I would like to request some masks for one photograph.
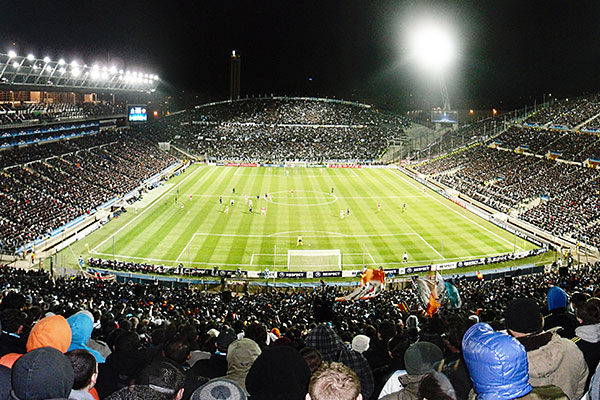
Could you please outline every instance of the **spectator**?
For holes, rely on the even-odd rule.
[[[537,387],[532,387],[528,371],[528,358],[525,348],[513,337],[493,330],[490,325],[483,323],[477,323],[466,332],[462,342],[464,358],[468,367],[477,399],[486,400],[491,399],[502,400],[525,399],[529,400],[546,399],[569,399],[559,387],[552,385]]]
[[[558,331],[558,333],[562,337],[570,339],[575,336],[575,329],[579,324],[575,316],[567,311],[567,295],[565,291],[559,287],[553,286],[548,290],[547,299],[549,315],[544,317],[544,329],[550,329],[559,326],[563,329]]]
[[[25,332],[26,317],[27,317],[25,313],[17,309],[6,308],[2,311],[0,315],[1,330],[0,339],[0,357],[10,353],[24,354],[26,350],[25,345],[25,340],[22,336]]]
[[[588,373],[588,369],[583,354],[572,341],[560,337],[555,331],[543,331],[543,319],[539,307],[533,298],[519,298],[510,303],[505,312],[505,319],[508,333],[517,339],[524,347],[527,353],[530,383],[534,386],[557,385],[571,399],[578,399],[583,396]],[[469,369],[472,375],[473,370]]]
[[[27,353],[17,360],[12,369],[12,390],[11,394],[14,398],[22,400],[67,399],[73,387],[74,377],[73,369],[71,363],[67,357],[58,350],[50,347],[41,347]]]
[[[105,361],[104,357],[97,351],[89,347],[87,344],[90,340],[93,329],[93,325],[94,321],[91,312],[87,311],[80,311],[75,314],[67,318],[72,334],[72,340],[68,350],[82,349],[86,350],[95,357],[98,363],[104,363]]]
[[[69,396],[69,400],[95,400],[95,397],[90,393],[96,382],[98,375],[98,364],[96,359],[89,351],[82,349],[70,350],[65,354],[71,362],[74,374],[74,380],[72,390]]]
[[[250,369],[246,378],[246,387],[252,400],[303,400],[307,391],[310,376],[310,372],[306,363],[297,350],[288,346],[281,346],[264,350],[261,354],[255,361]]]
[[[404,400],[418,400],[418,394],[421,383],[429,373],[434,372],[434,366],[442,360],[443,356],[441,349],[432,343],[426,342],[417,342],[407,349],[404,356],[405,373],[396,374],[392,375],[384,387],[384,391],[380,394],[380,399],[389,400],[399,399]],[[397,379],[397,382],[392,381]]]
[[[212,353],[210,359],[201,360],[197,361],[192,369],[193,373],[199,376],[202,376],[211,379],[226,375],[227,371],[227,352],[230,344],[236,340],[237,336],[232,328],[225,328],[218,335],[215,344],[216,348],[214,353]]]
[[[260,347],[252,340],[244,338],[235,341],[230,344],[227,351],[227,365],[228,363],[227,374],[223,378],[237,383],[243,390],[247,394],[245,382],[248,372],[257,358],[261,353]]]
[[[343,364],[335,362],[330,363],[325,363],[311,376],[306,399],[311,400],[362,400],[360,383],[355,373]]]
[[[420,399],[435,400],[457,400],[456,393],[449,379],[442,373],[435,371],[426,376],[421,383],[419,390],[418,396]]]
[[[577,318],[582,325],[575,329],[576,336],[572,340],[582,352],[589,370],[589,375],[586,384],[586,391],[592,376],[592,371],[596,371],[600,358],[600,299],[592,297],[578,307],[577,312]]]
[[[246,394],[242,388],[236,383],[225,379],[217,378],[211,380],[202,386],[195,390],[191,396],[191,400],[229,400],[227,399],[236,400],[246,400],[247,398]]]
[[[315,372],[323,363],[322,357],[318,350],[311,347],[305,347],[300,350],[300,354],[305,360],[310,370],[311,374]]]

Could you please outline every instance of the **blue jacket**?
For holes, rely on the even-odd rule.
[[[85,313],[79,312],[66,319],[71,328],[72,334],[72,339],[71,344],[67,351],[78,349],[84,349],[90,352],[96,359],[98,363],[104,363],[105,361],[104,357],[99,352],[88,347],[87,344],[91,336],[93,329],[93,320]]]
[[[485,323],[476,323],[465,334],[462,341],[463,355],[471,376],[474,388],[480,400],[510,400],[524,396],[531,392],[532,388],[529,382],[527,355],[526,351],[522,344],[514,338],[506,334],[494,331],[491,326]]]

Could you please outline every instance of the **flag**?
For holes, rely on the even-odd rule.
[[[415,286],[422,303],[423,308],[428,316],[433,316],[439,309],[443,303],[446,295],[446,287],[443,278],[439,272],[432,272],[426,277],[413,278],[413,283]]]
[[[409,313],[409,310],[407,305],[404,301],[397,304],[396,305],[400,310],[403,313]]]
[[[360,285],[352,292],[346,296],[338,297],[334,300],[339,301],[348,301],[369,299],[375,297],[385,289],[385,273],[381,267],[378,269],[366,269],[361,275]]]
[[[460,294],[458,290],[453,284],[449,282],[445,282],[447,297],[452,308],[461,308],[462,304],[462,300],[460,296]]]

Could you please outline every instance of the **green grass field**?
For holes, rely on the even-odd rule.
[[[287,250],[321,250],[340,249],[344,269],[361,269],[364,263],[368,266],[381,265],[387,267],[440,263],[510,252],[530,249],[534,246],[477,217],[418,184],[398,171],[390,169],[266,168],[192,166],[186,172],[147,194],[143,200],[130,207],[129,211],[86,238],[84,246],[81,242],[73,246],[72,255],[90,249],[89,256],[168,265],[184,264],[203,268],[217,266],[226,269],[238,268],[261,270],[266,267],[284,270],[288,267]],[[245,195],[254,202],[254,212],[250,214]],[[225,207],[232,199],[235,203],[226,215]],[[297,246],[297,235],[302,235],[304,246]],[[405,250],[410,261],[406,264],[401,263]],[[340,218],[340,209],[351,213]],[[265,206],[267,215],[260,215],[260,208]],[[377,211],[378,202],[383,207]]]

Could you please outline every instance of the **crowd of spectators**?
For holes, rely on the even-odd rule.
[[[600,332],[600,300],[596,299],[600,264],[572,266],[569,276],[560,275],[550,268],[543,273],[513,276],[509,279],[481,279],[456,276],[449,278],[463,301],[456,309],[443,302],[440,310],[431,317],[425,314],[416,288],[390,289],[367,301],[337,302],[332,300],[348,290],[327,284],[318,289],[296,288],[226,295],[194,289],[114,282],[82,278],[54,277],[43,271],[27,271],[5,266],[0,268],[2,286],[0,350],[0,399],[8,399],[10,389],[23,400],[32,399],[23,385],[22,365],[54,361],[52,372],[29,375],[29,387],[48,392],[43,398],[67,398],[73,389],[86,398],[215,399],[219,398],[282,399],[327,398],[362,399],[437,398],[464,400],[496,390],[498,376],[492,374],[497,358],[479,357],[475,363],[472,346],[479,342],[481,355],[490,344],[484,337],[507,342],[505,346],[494,346],[496,357],[511,348],[506,357],[527,357],[516,363],[504,361],[504,368],[524,368],[514,377],[501,379],[504,392],[518,387],[525,393],[550,384],[563,398],[580,399],[588,389],[593,400],[598,349],[591,332]],[[342,391],[349,385],[352,397],[319,397],[326,386]],[[330,373],[338,377],[336,386],[322,383]],[[441,387],[449,397],[430,397]],[[74,369],[62,366],[64,352]],[[91,355],[89,368],[82,368],[82,359]],[[45,381],[41,388],[31,383]],[[226,397],[228,391],[239,397]]]
[[[408,120],[397,115],[387,114],[363,105],[324,99],[271,98],[267,99],[248,99],[232,102],[227,102],[199,107],[189,112],[167,118],[143,129],[159,141],[169,141],[183,148],[190,149],[210,160],[257,162],[309,161],[314,162],[333,161],[373,161],[381,156],[393,138],[409,126]]]
[[[86,119],[94,117],[121,114],[124,112],[123,106],[99,102],[95,103],[72,104],[60,103],[0,103],[0,126],[5,125],[32,124],[43,123],[81,119]]]
[[[85,137],[0,151],[1,165],[12,167],[1,169],[0,202],[0,224],[3,232],[1,244],[3,251],[13,252],[24,244],[40,238],[78,217],[89,213],[98,206],[116,197],[121,196],[137,188],[147,179],[176,162],[174,158],[154,145],[139,134],[125,131],[104,131]]]

